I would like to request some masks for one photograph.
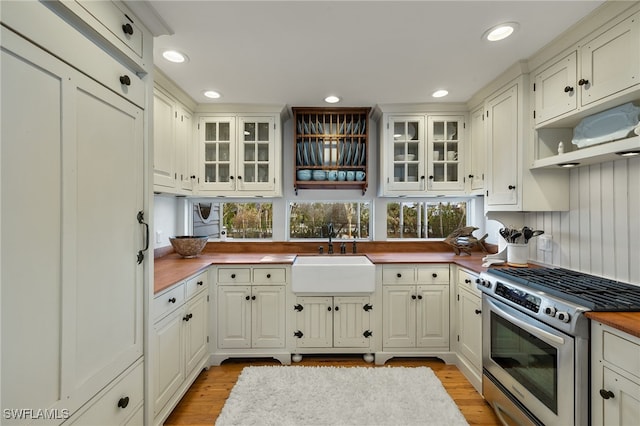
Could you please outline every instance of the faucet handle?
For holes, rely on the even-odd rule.
[[[355,254],[357,253],[357,246],[356,241],[354,238],[352,245],[352,253]]]

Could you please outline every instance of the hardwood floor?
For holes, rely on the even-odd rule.
[[[234,359],[225,361],[220,367],[212,367],[207,371],[202,372],[166,421],[164,425],[186,425],[190,426],[213,425],[238,377],[244,367],[250,365],[279,365],[279,362],[271,359]],[[408,367],[427,366],[433,370],[449,394],[456,403],[470,425],[499,425],[499,421],[490,407],[475,390],[456,366],[446,364],[438,359],[424,358],[392,358],[384,366],[403,366]],[[317,366],[338,366],[342,367],[365,366],[373,366],[364,361],[361,356],[304,356],[302,361],[294,365]]]

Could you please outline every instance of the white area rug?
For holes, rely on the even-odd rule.
[[[387,367],[383,368],[353,367],[260,366],[244,368],[216,422],[216,426],[237,425],[395,425],[467,425],[466,420],[431,369],[424,367],[411,368],[405,367]]]

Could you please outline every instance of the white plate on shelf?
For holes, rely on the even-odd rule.
[[[363,145],[361,151],[361,156],[360,160],[359,165],[363,165],[365,164],[365,160],[366,154],[365,156],[366,150],[366,148],[364,144]]]
[[[350,164],[352,144],[351,142],[347,142],[346,145],[346,158],[344,158],[344,165],[348,165]]]
[[[304,162],[306,166],[310,166],[311,165],[310,160],[308,153],[308,142],[304,142],[303,144]]]
[[[301,147],[302,143],[298,143],[296,147],[296,153],[297,161],[297,165],[301,166],[304,163],[302,162]]]
[[[311,163],[309,164],[314,165],[318,164],[316,162],[315,152],[316,148],[313,142],[309,142],[310,144],[309,148],[309,152]]]
[[[631,103],[628,103],[593,115],[583,119],[574,130],[574,136],[571,142],[580,148],[624,138],[638,125],[640,113],[640,108]]]
[[[353,161],[352,159],[353,164],[351,165],[357,165],[357,163],[359,156],[359,150],[360,146],[359,142],[355,142],[355,149],[353,155]]]

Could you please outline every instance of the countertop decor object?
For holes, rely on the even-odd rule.
[[[470,255],[473,248],[477,245],[486,253],[487,251],[483,242],[488,237],[488,233],[478,239],[471,234],[479,228],[471,226],[457,228],[451,234],[447,236],[444,242],[452,247],[457,256],[463,253]]]
[[[192,258],[196,257],[201,253],[205,246],[208,240],[208,236],[177,236],[175,237],[170,237],[170,242],[176,252],[184,258]]]

